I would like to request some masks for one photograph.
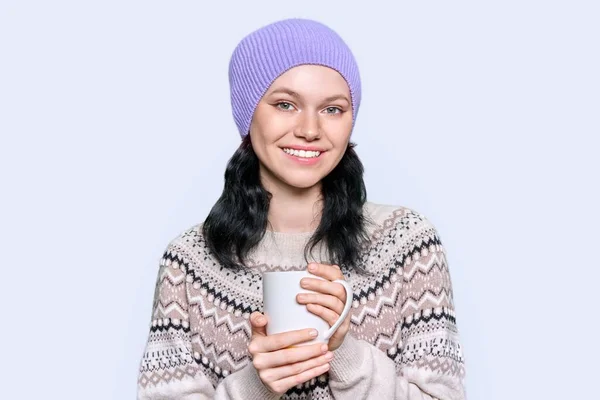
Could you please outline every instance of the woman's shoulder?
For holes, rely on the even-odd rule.
[[[371,202],[367,202],[364,206],[364,214],[366,218],[366,227],[370,242],[373,245],[382,241],[388,242],[388,246],[401,247],[421,246],[424,244],[441,244],[440,236],[436,228],[429,218],[421,212],[411,207],[399,205],[380,204]]]
[[[364,254],[364,262],[366,269],[375,273],[386,275],[395,267],[400,256],[403,264],[418,254],[423,254],[441,248],[441,240],[435,227],[424,214],[410,207],[398,205],[380,204],[370,202],[364,205],[364,214],[368,221],[366,225],[367,229],[368,239],[365,243]]]
[[[365,217],[367,218],[367,223],[375,228],[390,228],[395,227],[399,224],[405,226],[420,226],[431,225],[431,223],[427,217],[422,213],[409,206],[384,204],[371,202],[366,202],[363,208]]]
[[[173,260],[178,260],[181,262],[189,263],[194,255],[198,255],[198,252],[202,252],[204,248],[204,242],[202,234],[202,223],[197,223],[182,230],[169,240],[164,251],[164,257]]]

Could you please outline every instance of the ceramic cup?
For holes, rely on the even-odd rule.
[[[320,317],[308,311],[305,304],[299,304],[296,299],[298,293],[316,293],[312,291],[301,288],[300,281],[306,277],[325,280],[306,271],[276,271],[274,272],[264,272],[263,277],[263,297],[264,313],[268,321],[266,329],[268,335],[302,329],[313,328],[317,330],[318,334],[314,340],[304,342],[298,345],[307,345],[319,342],[327,343],[349,313],[353,298],[350,284],[344,280],[334,280],[345,288],[347,296],[345,306],[341,315],[331,328],[328,323]]]

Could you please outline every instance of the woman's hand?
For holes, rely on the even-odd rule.
[[[329,362],[333,357],[333,353],[329,352],[326,345],[322,343],[294,347],[290,346],[312,340],[316,337],[309,334],[313,329],[305,329],[281,333],[267,336],[266,331],[267,320],[260,312],[253,312],[250,317],[252,328],[252,338],[247,349],[253,357],[253,364],[257,371],[260,378],[266,387],[273,392],[279,394],[284,394],[288,389],[317,377],[329,370]]]
[[[334,265],[311,263],[308,267],[309,272],[325,279],[303,278],[301,281],[302,288],[317,292],[316,294],[308,293],[302,293],[297,296],[297,301],[301,304],[306,304],[307,309],[312,313],[319,316],[323,319],[331,326],[336,322],[343,311],[346,300],[346,293],[344,287],[338,283],[331,282],[338,279],[345,279],[339,267]],[[342,344],[347,333],[350,327],[350,313],[329,340],[329,350],[334,351]]]

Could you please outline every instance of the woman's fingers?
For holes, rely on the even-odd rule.
[[[299,330],[268,336],[254,335],[247,349],[253,355],[252,362],[264,384],[272,391],[283,394],[290,388],[325,372],[329,368],[323,369],[323,364],[327,364],[332,357],[332,353],[328,351],[328,345],[324,343],[291,347],[295,344],[302,343],[315,337],[307,333],[311,330]]]
[[[344,279],[344,276],[340,269],[337,265],[322,264],[316,263],[310,263],[308,267],[309,272],[313,274],[321,277],[327,280],[332,281],[339,279]]]
[[[261,379],[273,382],[292,376],[298,375],[304,372],[328,363],[333,357],[333,353],[328,351],[324,354],[319,351],[318,356],[297,362],[293,361],[290,359],[288,363],[284,363],[277,367],[273,368],[268,368],[261,371]]]
[[[333,282],[321,279],[309,278],[303,278],[301,281],[301,287],[305,289],[310,290],[324,294],[331,295],[339,299],[344,304],[346,300],[346,292],[344,286],[337,282]]]
[[[248,348],[249,352],[253,355],[260,353],[267,353],[286,348],[296,344],[302,343],[314,339],[318,333],[315,329],[303,329],[302,330],[298,330],[280,333],[267,336],[259,336],[254,337]]]
[[[250,317],[251,324],[253,333],[258,336],[266,336],[266,330],[267,320],[265,316],[259,312],[253,312]]]
[[[307,310],[312,313],[320,317],[324,320],[332,327],[337,321],[340,315],[328,308],[322,306],[318,304],[314,304],[310,303],[312,304],[307,304]]]
[[[327,352],[328,348],[327,344],[319,343],[319,344],[294,347],[268,353],[258,353],[253,359],[254,366],[258,369],[268,369],[304,361],[321,356]]]
[[[343,311],[345,304],[338,298],[331,295],[327,295],[315,293],[301,293],[297,295],[297,301],[301,304],[317,304],[336,312],[339,316]]]
[[[286,377],[273,383],[272,387],[275,388],[276,393],[284,393],[291,388],[298,385],[308,381],[321,375],[327,372],[331,365],[327,363],[308,370],[296,375]]]
[[[253,335],[247,350],[252,354],[252,362],[261,380],[271,391],[282,394],[292,387],[305,382],[324,373],[329,370],[329,362],[334,354],[328,351],[328,345],[324,343],[294,346],[315,338],[317,332],[313,329],[306,329],[271,335],[262,335],[261,331],[266,325],[266,319],[261,313],[251,315],[251,320]]]

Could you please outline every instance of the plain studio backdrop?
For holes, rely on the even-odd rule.
[[[600,6],[595,1],[497,1],[357,2],[290,1],[286,2],[114,1],[0,1],[1,242],[3,274],[1,282],[1,399],[134,399],[140,358],[146,341],[159,259],[171,238],[202,221],[222,191],[224,167],[240,141],[230,110],[227,74],[228,60],[237,42],[250,31],[281,18],[306,17],[322,21],[338,32],[354,51],[361,71],[364,95],[353,138],[365,167],[370,201],[413,207],[434,222],[448,253],[459,325],[467,364],[469,398],[492,400],[597,398],[598,350],[597,340],[598,274],[600,87]]]

